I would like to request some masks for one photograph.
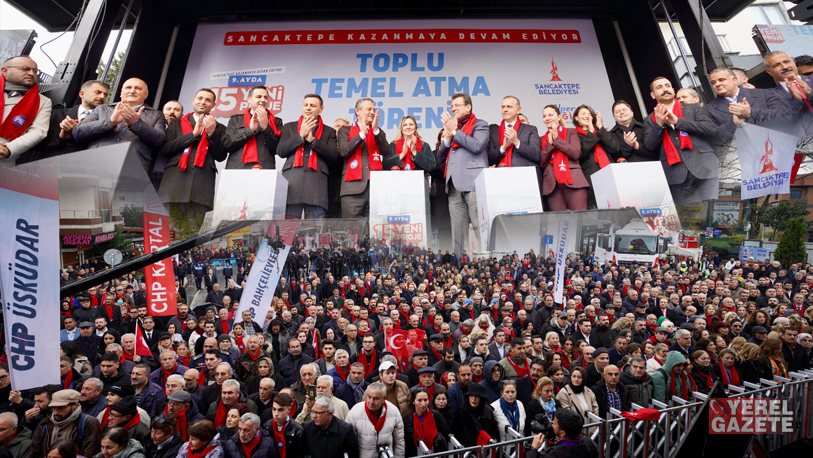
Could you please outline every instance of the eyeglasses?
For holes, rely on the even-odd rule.
[[[4,68],[14,68],[19,70],[23,72],[24,73],[28,73],[33,71],[34,74],[38,73],[38,69],[25,66],[7,66]]]
[[[331,411],[327,410],[321,411],[311,410],[312,415],[315,416],[329,413]]]

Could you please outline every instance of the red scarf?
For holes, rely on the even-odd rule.
[[[368,408],[366,402],[364,407],[368,418],[374,426],[376,433],[380,433],[386,421],[387,411],[387,405],[385,401],[382,414],[379,418],[376,418],[372,412]]]
[[[472,377],[474,382],[477,383],[481,382],[483,378],[482,372],[481,375],[479,377],[473,373],[472,372]]]
[[[71,369],[66,376],[63,384],[63,388],[66,389],[71,389],[71,384],[73,376],[73,369]]]
[[[512,167],[512,154],[514,147],[512,143],[506,148],[504,157],[497,166],[500,167]],[[504,138],[505,130],[505,120],[503,120],[499,128],[499,134],[498,138],[501,143]],[[517,133],[519,128],[520,123],[518,117],[514,122],[512,127]]]
[[[183,366],[188,367],[191,360],[191,355],[189,354],[187,354],[187,356],[183,358],[179,358],[179,361],[183,363]]]
[[[223,334],[228,334],[229,332],[229,326],[228,321],[221,321],[221,325],[223,332]]]
[[[321,354],[319,346],[319,342],[317,332],[318,331],[314,328],[312,331],[312,346],[314,350],[315,354],[317,358],[321,358]]]
[[[277,426],[276,421],[272,419],[272,426],[274,437],[278,447],[279,453],[280,458],[286,458],[286,451],[287,447],[284,435],[287,429],[287,424],[282,426],[281,428]]]
[[[189,408],[189,404],[187,404],[183,411],[177,413],[173,416],[176,420],[176,428],[183,441],[186,442],[189,440],[188,429],[188,420],[186,416],[186,413]],[[168,413],[165,406],[164,413]]]
[[[126,430],[128,430],[136,426],[140,421],[140,415],[137,411],[136,414],[122,427]]]
[[[415,164],[412,158],[411,148],[411,144],[408,145],[409,150],[405,156],[402,162],[403,166],[401,169],[407,171],[416,170]],[[403,145],[405,141],[404,137],[400,137],[396,142],[396,146],[395,150],[398,155],[403,151]],[[416,136],[416,142],[415,147],[417,152],[420,152],[422,148],[422,143],[421,139]]]
[[[431,403],[434,397],[435,387],[435,385],[434,380],[431,385],[428,387],[424,387],[427,391],[427,393],[430,401]]]
[[[114,317],[113,306],[114,305],[108,306],[105,302],[104,306],[107,314],[111,321],[112,321],[113,317]]]
[[[695,372],[700,375],[699,376],[704,378],[706,382],[707,389],[710,390],[713,386],[714,382],[712,372],[710,368],[707,372],[703,372],[703,371],[699,369]]]
[[[17,433],[19,430],[19,428],[15,430],[15,432],[5,441],[0,443],[1,444],[8,444],[15,438]]]
[[[39,110],[40,102],[40,97],[37,84],[28,89],[21,99],[14,105],[5,120],[0,126],[0,137],[12,141],[23,135],[34,120]],[[5,77],[0,73],[0,93],[5,94]]]
[[[252,134],[245,144],[242,159],[242,164],[259,163],[256,135]],[[276,122],[275,118],[270,111],[266,110],[268,117],[268,123],[274,132],[275,137],[279,137],[280,133],[276,127]],[[244,114],[244,127],[249,127],[252,116],[252,110],[248,108]]]
[[[123,360],[128,360],[132,361],[134,356],[134,352],[129,354],[125,351],[123,349],[122,354],[122,366],[123,364]]]
[[[219,400],[214,421],[215,428],[221,426],[225,424],[227,414],[227,410],[221,399]]]
[[[453,346],[453,336],[450,335],[448,338],[444,339],[444,347],[452,348]]]
[[[369,377],[375,369],[376,357],[376,350],[374,347],[368,359],[367,354],[362,350],[357,360],[364,365],[365,371],[365,378]]]
[[[519,366],[513,361],[513,357],[509,355],[506,359],[512,367],[517,373],[517,378],[521,378],[530,374],[529,370],[529,366],[526,359],[524,368]]]
[[[550,162],[553,166],[554,175],[558,184],[567,185],[573,185],[574,183],[570,170],[567,156],[558,149],[555,149],[551,158]],[[566,141],[567,135],[567,129],[563,126],[559,125],[557,132],[558,137]],[[550,131],[548,131],[542,138],[542,148],[546,147],[549,141]]]
[[[671,138],[667,129],[664,129],[663,146],[669,165],[673,165],[680,162],[683,162]],[[690,138],[688,134],[682,131],[678,131],[680,142],[680,149],[687,149],[692,150],[693,146]],[[681,102],[674,100],[672,108],[672,112],[679,118],[683,118]],[[655,122],[655,115],[653,112],[652,121]]]
[[[654,355],[654,360],[662,366],[663,366],[665,362],[665,360],[661,360],[657,355]]]
[[[462,130],[463,133],[469,136],[473,133],[474,127],[477,119],[473,112],[469,114],[464,116],[457,120],[458,122],[458,130]],[[460,146],[457,142],[452,141],[449,148],[449,153],[447,156],[446,162],[444,170],[444,177],[447,177],[449,158],[451,153],[454,148],[459,148]]]
[[[439,353],[430,345],[429,348],[432,352],[438,359],[439,361],[443,361],[443,356]]]
[[[730,369],[731,376],[729,379],[729,376],[724,365],[720,361],[718,364],[720,369],[721,377],[724,384],[728,384],[736,386],[740,386],[740,382],[739,375],[737,370],[733,365]]]
[[[109,417],[110,407],[106,407],[103,413],[102,419],[100,423],[101,424],[101,428],[104,429],[108,423],[109,421]]]
[[[594,159],[596,163],[602,169],[611,163],[600,143],[597,143],[594,149]],[[576,133],[586,136],[589,134],[581,127],[576,127]]]
[[[346,382],[348,374],[349,374],[349,365],[348,365],[346,370],[343,371],[338,365],[335,365],[334,367],[337,373],[341,378],[342,380]]]
[[[252,361],[256,361],[257,359],[260,355],[262,350],[258,347],[255,353],[253,355],[250,349],[248,350],[247,351],[247,355],[248,354]]]
[[[246,458],[251,458],[253,449],[255,449],[259,443],[261,439],[261,435],[259,431],[257,433],[250,443],[246,444],[240,441],[241,446],[245,454]]]
[[[188,449],[188,458],[203,458],[205,457],[220,444],[216,443],[210,446],[203,449],[202,451],[198,452],[193,451],[190,446]]]
[[[194,162],[194,166],[199,168],[203,167],[208,149],[209,145],[206,129],[204,128],[196,150]],[[191,133],[195,130],[188,119],[193,116],[193,113],[189,113],[181,118],[181,127],[184,135]],[[186,172],[188,165],[191,146],[184,149],[184,150],[179,163],[179,167],[182,172]]]
[[[687,377],[685,369],[680,374],[682,378],[682,388],[681,399],[688,400],[688,386],[690,383],[694,386],[692,391],[696,391],[696,387],[693,382],[691,377]],[[673,369],[671,373],[669,395],[672,396],[676,395],[676,377],[677,375]]]
[[[235,335],[235,341],[237,345],[238,349],[241,353],[245,351],[245,345],[243,341],[243,336],[241,335],[239,336]]]
[[[435,438],[438,434],[438,432],[432,412],[428,408],[426,412],[423,416],[423,423],[420,419],[417,413],[413,413],[413,429],[414,431],[413,438],[416,448],[419,441],[423,441],[429,450],[432,451]]]
[[[163,381],[162,385],[164,385],[168,377],[174,374],[177,369],[177,361],[169,371],[168,371],[163,368],[163,364],[161,367],[161,370],[163,374]],[[158,382],[161,382],[160,378]]]
[[[365,138],[358,146],[348,162],[346,170],[345,182],[361,180],[363,176],[363,148],[362,144],[366,142],[368,151],[368,159],[370,171],[379,171],[383,169],[382,158],[375,140],[372,125],[366,127],[367,129]],[[348,141],[351,140],[361,133],[358,123],[354,123],[350,130]]]
[[[304,165],[304,143],[297,148],[293,166],[294,168],[303,167]],[[311,146],[311,150],[308,161],[308,168],[315,171],[317,170],[317,154],[313,151],[312,144]],[[320,115],[318,118],[318,124],[317,131],[315,135],[315,139],[321,139],[324,125]],[[300,116],[297,125],[297,132],[300,131],[304,117]]]

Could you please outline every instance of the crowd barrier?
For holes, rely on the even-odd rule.
[[[582,438],[595,443],[601,458],[671,458],[677,456],[693,427],[708,428],[708,423],[696,424],[710,398],[706,394],[694,393],[689,401],[674,396],[668,404],[653,400],[649,406],[632,405],[631,412],[647,407],[659,409],[661,415],[659,420],[629,421],[617,410],[611,408],[605,419],[588,412],[589,423],[584,426]],[[813,437],[813,369],[789,373],[789,378],[774,376],[773,380],[760,379],[760,384],[744,382],[742,387],[728,385],[723,388],[729,398],[761,398],[790,399],[794,414],[794,427],[791,433],[764,434],[755,436],[754,440],[760,441],[762,450],[770,452],[801,439]],[[418,456],[425,458],[524,458],[524,443],[532,441],[533,436],[525,437],[510,427],[506,427],[506,440],[501,442],[492,441],[484,446],[465,447],[452,435],[449,441],[450,451],[432,453],[421,440],[418,444]],[[381,458],[392,458],[388,450],[382,450]]]

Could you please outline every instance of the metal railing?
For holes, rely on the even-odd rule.
[[[673,396],[668,404],[653,399],[648,407],[631,403],[631,411],[637,411],[646,407],[659,409],[661,415],[658,420],[628,421],[618,410],[610,408],[606,419],[588,412],[588,424],[584,425],[582,439],[595,443],[601,458],[639,457],[644,458],[670,458],[677,455],[710,398],[706,394],[694,393],[689,401]],[[794,432],[756,435],[756,440],[761,442],[763,450],[772,451],[797,440],[813,436],[813,369],[789,373],[789,378],[775,377],[771,380],[761,379],[759,384],[744,382],[742,387],[728,385],[723,387],[729,398],[763,398],[786,399],[790,401],[794,416]],[[501,442],[491,441],[488,445],[465,447],[452,435],[449,439],[449,451],[432,453],[422,441],[418,441],[418,456],[425,458],[524,458],[524,443],[532,441],[533,436],[525,437],[510,427],[506,427],[505,440]],[[548,447],[546,442],[540,449]]]

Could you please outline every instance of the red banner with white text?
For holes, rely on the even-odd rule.
[[[176,293],[174,286],[175,275],[171,257],[145,267],[145,272],[147,288],[147,303],[149,316],[162,316],[175,315],[177,311]],[[169,214],[152,186],[148,186],[145,190],[144,198],[143,223],[144,249],[146,253],[153,253],[162,248],[170,245]]]

